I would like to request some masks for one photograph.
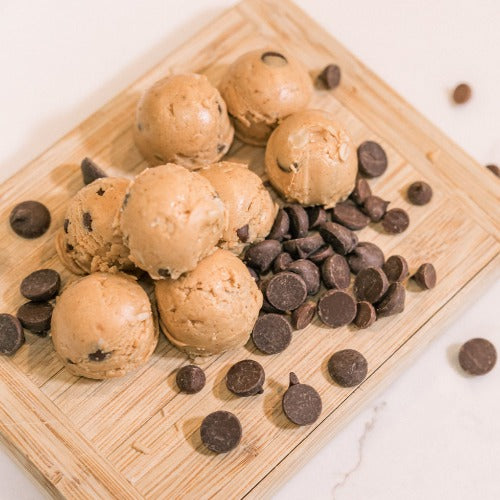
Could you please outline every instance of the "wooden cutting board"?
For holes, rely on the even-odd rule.
[[[324,443],[370,398],[391,379],[440,331],[440,326],[456,309],[465,308],[465,299],[499,274],[499,181],[437,130],[327,33],[288,0],[245,0],[224,14],[0,187],[0,286],[3,311],[14,313],[23,301],[17,289],[22,276],[43,266],[61,270],[65,284],[72,279],[55,257],[53,235],[61,225],[67,201],[82,185],[78,164],[85,155],[125,173],[139,172],[146,166],[134,146],[131,133],[135,103],[141,91],[169,72],[203,72],[216,84],[227,65],[245,51],[271,44],[292,51],[315,75],[326,63],[335,62],[342,68],[342,83],[335,91],[316,90],[312,107],[328,109],[350,130],[357,144],[370,138],[381,142],[389,156],[389,169],[383,177],[371,182],[375,193],[410,212],[411,226],[403,235],[389,236],[370,226],[359,233],[361,238],[376,242],[387,255],[398,253],[407,256],[412,272],[422,261],[434,262],[440,283],[433,291],[423,292],[409,284],[406,310],[398,316],[383,319],[367,330],[324,328],[317,320],[305,330],[294,334],[292,345],[279,356],[264,356],[251,346],[205,361],[208,384],[202,392],[192,396],[180,395],[175,388],[175,370],[186,363],[186,357],[162,338],[150,362],[137,372],[118,380],[92,381],[69,376],[54,354],[50,339],[27,334],[27,343],[12,358],[0,357],[0,437],[13,454],[53,495],[74,498],[260,498],[267,495]],[[302,381],[316,387],[323,399],[323,414],[313,426],[300,428],[290,424],[281,412],[281,398],[292,368]],[[241,446],[227,455],[215,456],[206,451],[200,441],[198,429],[203,416],[218,409],[230,410],[239,416],[244,430]],[[32,241],[20,239],[8,228],[8,213],[17,202],[35,198],[49,206],[54,220],[47,235]],[[356,348],[366,355],[370,371],[363,385],[345,390],[331,383],[325,368],[328,357],[339,348]],[[232,362],[251,356],[266,367],[265,394],[249,398],[235,398],[225,389],[224,376]],[[430,182],[435,192],[432,202],[424,207],[411,206],[404,197],[408,183],[420,179]],[[228,157],[248,162],[253,170],[263,175],[263,150],[235,142]]]

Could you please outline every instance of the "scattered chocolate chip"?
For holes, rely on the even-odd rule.
[[[301,238],[292,239],[284,242],[283,247],[286,251],[299,258],[306,258],[312,253],[322,246],[323,246],[325,242],[319,233],[314,233],[308,236]]]
[[[345,349],[334,353],[328,361],[328,370],[331,377],[337,384],[343,387],[352,387],[360,384],[366,378],[368,367],[367,361],[361,353],[352,349]]]
[[[496,350],[493,344],[485,338],[474,338],[463,344],[459,352],[459,356],[458,357],[460,365],[464,371],[472,375],[483,375],[491,371],[496,364],[497,356]]]
[[[297,330],[301,330],[308,326],[312,321],[315,315],[316,311],[316,303],[309,301],[303,304],[293,311],[291,318],[293,327]]]
[[[334,252],[330,245],[324,245],[317,250],[310,254],[307,258],[313,262],[318,265],[322,263],[329,257],[335,254],[334,253]]]
[[[82,222],[85,229],[90,232],[92,231],[92,217],[90,213],[88,212],[84,212],[82,216]]]
[[[41,335],[45,335],[50,328],[53,306],[47,302],[27,302],[19,308],[16,315],[24,328],[34,333]]]
[[[88,357],[89,361],[101,362],[107,359],[111,356],[112,352],[105,352],[99,349],[94,352],[89,354]]]
[[[279,67],[284,66],[288,64],[286,57],[282,54],[278,52],[272,51],[266,51],[261,56],[261,61],[270,66]]]
[[[291,341],[292,335],[292,328],[287,318],[280,314],[270,313],[261,315],[257,320],[253,328],[252,335],[252,339],[257,349],[266,354],[275,354],[281,352],[287,348]]]
[[[400,313],[404,310],[405,298],[405,288],[401,283],[395,282],[390,285],[382,299],[375,305],[377,317],[384,317]]]
[[[259,242],[252,245],[246,250],[245,259],[247,264],[257,270],[260,274],[264,274],[268,272],[274,260],[282,251],[282,247],[278,240],[273,239],[272,239]]]
[[[367,181],[361,177],[357,177],[354,189],[351,194],[350,197],[357,205],[362,206],[365,201],[368,197],[372,195],[371,189]]]
[[[376,320],[376,313],[375,309],[372,304],[366,301],[362,301],[357,303],[357,310],[355,318],[353,322],[358,328],[362,329],[367,328],[373,324]]]
[[[358,274],[362,269],[370,267],[380,267],[384,264],[385,258],[381,249],[376,245],[370,242],[359,242],[355,249],[347,257],[347,261],[351,270],[354,274]]]
[[[387,233],[393,234],[397,234],[403,232],[408,228],[409,224],[409,217],[406,211],[402,209],[398,208],[394,208],[387,211],[382,219],[382,225],[384,229]]]
[[[160,268],[159,270],[158,268],[158,275],[159,275],[164,278],[169,278],[171,275],[169,270],[164,268]]]
[[[385,214],[388,206],[390,202],[386,201],[379,197],[374,195],[371,195],[366,198],[363,205],[362,210],[370,219],[371,221],[376,222],[380,221]]]
[[[64,219],[63,227],[64,231],[67,235],[68,232],[69,224],[69,219]]]
[[[288,213],[290,221],[290,231],[293,238],[301,238],[306,237],[308,232],[309,226],[309,221],[307,213],[302,206],[297,204],[286,206],[284,210]]]
[[[202,390],[205,385],[206,381],[206,377],[204,372],[199,366],[193,365],[186,365],[179,369],[176,375],[176,382],[181,392],[189,394],[193,394],[198,392]]]
[[[341,71],[339,66],[335,64],[328,64],[322,71],[319,75],[318,78],[325,86],[328,89],[332,89],[338,86],[340,82],[341,76]]]
[[[352,202],[345,202],[337,203],[332,210],[332,220],[352,230],[361,230],[369,224],[370,220],[366,215],[362,213],[356,205]]]
[[[465,83],[460,83],[462,84],[457,85],[453,92],[453,99],[455,103],[460,104],[466,103],[471,97],[472,93],[472,89],[469,85]]]
[[[286,252],[281,252],[276,258],[273,263],[273,271],[274,273],[278,273],[284,271],[293,261],[293,259],[290,254]]]
[[[15,206],[10,213],[9,220],[11,227],[16,234],[24,238],[31,239],[36,238],[44,234],[49,228],[51,220],[51,216],[49,210],[41,203],[37,201],[24,201]]]
[[[206,416],[203,420],[200,429],[201,440],[208,449],[216,453],[226,453],[237,447],[240,442],[242,435],[242,428],[239,419],[232,413],[225,411],[216,411]]]
[[[408,189],[407,194],[409,200],[412,204],[417,205],[424,205],[430,202],[432,197],[433,193],[431,186],[427,183],[423,181],[418,181],[411,184]]]
[[[335,252],[340,254],[345,255],[353,250],[357,244],[357,237],[353,232],[341,225],[333,222],[326,222],[319,229],[321,235],[326,243],[330,244]]]
[[[57,271],[50,269],[42,269],[33,272],[23,279],[20,286],[20,291],[23,296],[32,301],[46,301],[51,299],[59,292],[61,281],[59,273]]]
[[[266,297],[270,304],[281,311],[290,311],[295,309],[301,305],[305,300],[307,296],[307,286],[301,276],[292,272],[286,271],[274,275],[269,281],[266,288]]]
[[[249,225],[247,224],[243,226],[236,231],[238,237],[242,243],[246,243],[248,241],[249,237]]]
[[[96,193],[99,196],[103,196],[105,194],[105,190],[101,188],[100,187]]]
[[[87,157],[82,160],[81,165],[81,171],[83,179],[84,184],[87,185],[99,178],[107,177],[107,173],[92,160]]]
[[[423,263],[418,269],[416,273],[412,277],[419,286],[425,289],[430,289],[435,287],[437,279],[436,272],[434,266],[430,263]]]
[[[263,368],[259,362],[249,359],[236,362],[229,370],[226,376],[226,385],[229,391],[239,396],[245,397],[263,393],[263,385],[265,378],[265,373]]]
[[[498,177],[500,177],[500,169],[497,165],[493,164],[490,164],[486,165],[487,170],[488,169],[495,175]]]
[[[357,151],[359,171],[366,177],[372,178],[382,175],[386,170],[388,163],[386,154],[383,148],[377,143],[373,141],[365,141],[359,146]]]
[[[327,212],[323,207],[319,206],[307,207],[306,211],[308,215],[309,223],[309,229],[314,229],[320,226],[327,220]]]
[[[374,303],[380,300],[386,292],[389,286],[388,279],[380,267],[370,267],[360,270],[355,279],[353,290],[356,297],[359,301],[367,301],[371,303]]]
[[[287,268],[287,271],[293,272],[301,276],[305,283],[307,288],[308,295],[314,295],[319,292],[320,284],[320,273],[318,267],[312,262],[308,260],[304,259],[299,259],[290,264]]]
[[[329,290],[321,297],[318,303],[318,314],[323,323],[332,328],[336,328],[350,323],[354,320],[356,313],[356,303],[351,295],[345,291],[337,290]]]
[[[319,417],[322,410],[322,403],[321,398],[317,391],[309,385],[300,383],[296,375],[292,372],[290,375],[290,383],[289,387],[283,396],[282,403],[283,412],[290,421],[295,424],[300,426],[313,424]]]
[[[0,353],[6,355],[12,355],[24,344],[25,340],[23,329],[21,324],[17,318],[9,314],[2,313],[0,316]]]
[[[259,276],[256,271],[252,268],[248,266],[246,266],[249,272],[249,273],[255,281],[257,281],[259,280]]]
[[[350,270],[346,258],[338,254],[333,254],[324,261],[321,268],[321,274],[323,282],[326,288],[345,289],[350,285]]]
[[[387,277],[390,282],[402,282],[409,274],[407,261],[402,256],[398,255],[393,255],[386,261],[382,267]]]
[[[272,227],[267,239],[271,240],[275,240],[282,241],[289,232],[290,224],[289,216],[281,207],[278,211]]]
[[[219,153],[223,152],[226,147],[225,144],[218,144],[217,147],[217,153]]]

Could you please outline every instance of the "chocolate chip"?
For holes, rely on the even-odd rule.
[[[408,189],[407,194],[409,200],[412,204],[421,206],[429,203],[432,197],[433,193],[431,186],[427,183],[423,181],[418,181],[411,184]]]
[[[341,71],[339,66],[335,64],[329,64],[323,69],[318,78],[324,84],[327,89],[332,89],[338,86],[340,82],[341,76]]]
[[[386,154],[383,148],[377,143],[373,141],[365,141],[359,146],[357,151],[359,171],[366,177],[372,178],[377,177],[383,174],[387,168],[388,163]]]
[[[314,295],[319,292],[320,284],[320,273],[318,267],[312,262],[308,260],[304,259],[299,259],[290,264],[287,268],[287,271],[293,272],[301,276],[305,283],[307,288],[308,295]]]
[[[472,375],[483,375],[491,371],[496,364],[497,356],[496,350],[493,344],[489,341],[483,338],[474,338],[463,344],[459,352],[459,363],[463,370]]]
[[[54,297],[59,292],[61,281],[59,273],[57,271],[50,269],[42,269],[33,272],[23,279],[20,286],[20,291],[23,296],[32,301],[47,301]]]
[[[157,274],[164,278],[169,278],[171,275],[169,270],[164,268],[159,268],[157,272],[159,273]]]
[[[348,287],[350,283],[350,271],[346,258],[338,254],[333,254],[324,261],[321,268],[321,273],[323,282],[326,288],[344,289]]]
[[[406,211],[402,209],[398,208],[394,208],[387,211],[382,219],[382,225],[384,229],[387,233],[393,234],[397,234],[403,232],[408,228],[409,224],[409,217]]]
[[[237,235],[241,242],[245,243],[248,241],[249,237],[249,225],[247,224],[243,226],[236,231]]]
[[[351,270],[354,274],[358,274],[362,269],[370,267],[382,267],[384,263],[385,259],[383,252],[378,246],[370,242],[360,242],[353,251],[347,257],[347,261]]]
[[[301,238],[306,237],[308,232],[309,226],[309,221],[307,213],[302,206],[297,204],[286,206],[284,210],[288,213],[290,221],[290,231],[293,238]]]
[[[237,447],[240,442],[242,435],[242,428],[239,419],[232,413],[225,411],[216,411],[206,416],[203,420],[200,429],[201,440],[208,449],[216,453],[226,453]]]
[[[90,232],[92,231],[92,217],[90,213],[88,212],[84,212],[82,216],[82,222],[85,229]]]
[[[290,375],[290,382],[289,387],[283,396],[282,403],[283,412],[290,421],[295,424],[300,426],[313,424],[319,417],[322,410],[322,403],[321,398],[317,391],[309,385],[300,383],[296,375],[292,372]]]
[[[275,354],[281,352],[287,348],[291,341],[292,335],[292,328],[287,318],[280,314],[270,313],[261,315],[257,320],[253,328],[252,335],[252,339],[257,349],[266,354]]]
[[[407,261],[402,256],[398,255],[393,255],[386,261],[382,267],[386,275],[390,282],[402,282],[409,274]]]
[[[41,203],[37,201],[24,201],[15,206],[10,213],[9,220],[11,227],[16,234],[24,238],[31,239],[36,238],[44,234],[49,228],[51,221],[51,216],[49,210]]]
[[[322,263],[329,257],[335,254],[334,253],[334,252],[330,245],[324,245],[317,250],[310,254],[307,258],[313,262],[318,265]]]
[[[370,220],[366,215],[361,212],[353,202],[347,201],[345,202],[337,203],[332,210],[332,220],[352,230],[361,230],[369,224]]]
[[[100,187],[96,193],[99,196],[103,196],[105,194],[105,190],[101,188]]]
[[[219,153],[223,152],[226,147],[226,145],[224,144],[218,144],[217,147],[217,153]]]
[[[353,232],[341,225],[333,222],[326,222],[319,229],[321,235],[326,243],[330,244],[335,252],[340,254],[345,255],[353,250],[357,244],[357,237]]]
[[[362,208],[363,212],[369,217],[371,221],[376,222],[380,221],[385,214],[388,206],[390,202],[386,201],[381,198],[377,196],[371,195],[366,198]]]
[[[345,291],[337,290],[329,290],[321,297],[318,303],[318,314],[323,323],[332,328],[336,328],[350,323],[354,320],[356,313],[356,303],[351,295]]]
[[[81,165],[81,171],[83,179],[84,184],[87,185],[99,178],[107,177],[107,173],[92,160],[87,157],[82,160]]]
[[[9,314],[2,313],[0,316],[0,353],[6,355],[12,355],[24,344],[25,340],[23,329],[19,320],[15,317]]]
[[[357,310],[355,318],[353,322],[358,328],[362,329],[367,328],[375,322],[376,318],[376,313],[375,309],[372,304],[366,301],[362,301],[357,303]]]
[[[179,369],[176,375],[176,382],[181,392],[189,394],[197,393],[202,390],[205,385],[206,381],[206,377],[204,372],[199,366],[193,365],[186,365]]]
[[[337,384],[343,387],[352,387],[358,385],[366,378],[368,367],[367,361],[361,353],[352,349],[346,349],[344,350],[338,351],[332,355],[328,362],[328,370],[331,377]]]
[[[497,165],[493,164],[490,164],[486,165],[487,170],[488,169],[495,175],[498,177],[500,177],[500,169]]]
[[[391,283],[384,296],[375,306],[377,314],[377,317],[383,317],[388,316],[402,312],[404,310],[405,298],[405,287],[400,283]]]
[[[69,219],[64,219],[63,227],[64,231],[67,235],[68,232],[69,224]]]
[[[248,248],[245,255],[245,259],[247,264],[255,269],[261,274],[267,273],[276,257],[282,252],[282,245],[276,240],[272,239],[270,240],[265,240],[254,244],[249,247]]]
[[[66,245],[66,251],[69,252],[73,251],[74,248],[73,245],[72,245],[68,243]]]
[[[249,359],[236,362],[229,370],[226,376],[226,385],[229,391],[239,396],[245,397],[263,393],[263,385],[265,378],[265,373],[263,368],[259,362]]]
[[[322,225],[327,219],[327,212],[323,207],[319,206],[307,207],[306,211],[308,215],[309,223],[309,229],[313,229],[318,227]]]
[[[47,302],[27,302],[19,308],[16,315],[24,328],[34,333],[41,335],[45,335],[50,328],[52,312],[53,308],[51,304]]]
[[[279,310],[272,306],[267,300],[265,296],[265,294],[263,291],[263,303],[261,309],[262,312],[269,313],[284,314]]]
[[[278,52],[274,51],[266,51],[261,56],[261,60],[267,65],[275,67],[279,67],[284,66],[288,64],[286,57],[282,54]]]
[[[286,271],[274,275],[269,281],[266,288],[266,297],[271,305],[281,311],[290,311],[295,309],[301,305],[305,300],[307,296],[307,286],[301,276],[292,272]]]
[[[105,352],[99,349],[94,352],[88,355],[88,359],[91,361],[100,362],[104,361],[110,357],[112,353],[113,352]]]
[[[250,275],[254,278],[255,281],[257,281],[259,280],[259,276],[256,271],[252,268],[248,266],[246,266]]]
[[[371,267],[360,270],[357,275],[354,284],[353,290],[356,297],[359,301],[367,301],[371,303],[375,303],[383,297],[389,286],[388,280],[382,269],[378,267]]]
[[[365,201],[368,197],[372,195],[371,189],[367,181],[361,177],[357,177],[354,189],[351,194],[350,197],[357,205],[361,206]]]
[[[272,227],[267,239],[274,240],[282,241],[289,232],[290,224],[289,216],[281,207],[278,211]]]
[[[319,233],[313,233],[312,235],[301,238],[292,239],[284,242],[283,247],[286,251],[299,258],[306,258],[315,251],[319,248],[324,245],[325,242]]]
[[[273,263],[273,271],[274,273],[278,273],[284,271],[293,261],[293,260],[290,254],[286,252],[281,252],[276,258]]]
[[[312,321],[315,315],[316,311],[316,303],[309,301],[303,304],[293,311],[291,316],[293,328],[297,330],[301,330],[308,326]]]
[[[423,263],[418,269],[416,273],[412,277],[416,282],[419,286],[425,289],[430,289],[435,287],[437,279],[436,272],[434,266],[430,263]]]
[[[123,200],[121,209],[123,210],[127,205],[130,197],[130,193],[126,193]]]
[[[460,83],[462,84],[457,85],[453,92],[453,99],[455,103],[460,104],[466,103],[471,97],[472,93],[472,89],[469,85],[465,83]]]

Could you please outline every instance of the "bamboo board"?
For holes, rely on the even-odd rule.
[[[30,271],[45,266],[60,270],[66,284],[72,279],[55,257],[53,235],[62,223],[67,200],[82,186],[78,164],[85,155],[105,166],[111,165],[129,175],[146,167],[133,144],[131,131],[135,104],[141,90],[168,73],[186,71],[203,72],[216,84],[226,65],[246,50],[269,45],[286,48],[296,54],[313,74],[332,61],[342,67],[342,85],[334,91],[316,90],[312,106],[331,110],[349,129],[357,144],[370,138],[381,142],[389,156],[389,169],[383,177],[372,182],[375,193],[410,212],[411,227],[400,236],[388,236],[369,226],[360,232],[360,238],[376,242],[389,255],[396,252],[407,256],[411,271],[423,261],[433,261],[440,281],[434,291],[423,293],[409,286],[404,314],[381,320],[367,330],[324,328],[317,320],[305,330],[295,333],[291,346],[279,356],[263,356],[250,345],[206,361],[207,387],[195,396],[183,396],[175,390],[175,372],[187,359],[162,338],[149,364],[125,378],[98,382],[69,376],[55,356],[50,341],[27,333],[27,343],[11,358],[0,357],[0,437],[14,455],[52,495],[74,498],[261,498],[267,495],[353,416],[354,412],[386,384],[439,332],[439,328],[467,298],[500,273],[498,181],[407,104],[351,54],[288,0],[246,0],[229,10],[0,187],[0,287],[3,311],[14,312],[22,302],[16,284]],[[281,413],[281,399],[291,369],[320,392],[324,407],[320,419],[310,427],[296,428]],[[228,455],[214,456],[201,445],[198,429],[203,416],[220,408],[237,413],[244,429],[241,445]],[[12,206],[23,199],[38,199],[49,207],[54,219],[49,233],[30,242],[16,237],[6,222]],[[362,351],[369,361],[369,377],[356,389],[342,389],[331,383],[326,371],[326,360],[336,349],[349,347]],[[225,388],[224,377],[231,363],[250,356],[263,364],[267,376],[263,395],[251,398],[235,398]],[[434,187],[435,197],[427,207],[410,206],[403,196],[410,181],[425,179]],[[263,176],[263,150],[235,142],[227,157],[250,162],[250,167]]]

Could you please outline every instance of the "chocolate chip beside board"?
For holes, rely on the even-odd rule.
[[[275,354],[281,352],[287,348],[291,341],[292,335],[292,328],[287,318],[280,314],[269,313],[261,315],[257,320],[253,328],[252,335],[252,339],[257,349],[266,354]]]
[[[383,297],[389,286],[388,278],[380,267],[370,267],[361,270],[357,275],[354,282],[353,290],[356,297],[359,301],[366,301],[372,303],[379,301]]]
[[[357,205],[362,206],[367,198],[372,195],[371,189],[367,181],[361,177],[357,177],[354,189],[351,194],[350,197]]]
[[[351,295],[345,291],[337,290],[329,290],[318,300],[318,314],[323,323],[332,328],[336,328],[350,323],[354,320],[356,313],[356,303]]]
[[[381,249],[376,245],[370,242],[360,242],[353,251],[347,257],[347,261],[351,270],[354,274],[358,274],[363,269],[370,267],[380,267],[384,264],[385,258]]]
[[[483,375],[491,371],[496,364],[497,356],[496,350],[493,344],[485,338],[475,338],[468,341],[461,346],[458,357],[460,365],[464,371],[472,375]]]
[[[288,213],[290,221],[290,231],[293,238],[301,238],[306,237],[308,232],[309,226],[309,219],[307,213],[301,205],[293,204],[285,207],[285,211]]]
[[[489,164],[485,166],[487,167],[486,168],[492,172],[492,173],[498,177],[500,177],[500,167],[494,164]]]
[[[366,301],[362,301],[357,303],[357,310],[355,318],[353,322],[358,328],[362,329],[367,328],[373,324],[376,320],[376,313],[375,309],[371,303]]]
[[[41,335],[45,335],[50,328],[53,306],[47,302],[27,302],[19,308],[16,315],[23,327],[32,332]]]
[[[341,71],[339,66],[335,64],[328,64],[322,71],[319,75],[318,78],[324,85],[327,89],[332,89],[337,87],[340,83],[341,75]]]
[[[409,274],[408,266],[407,262],[405,258],[399,255],[394,255],[389,257],[382,267],[382,268],[390,282],[402,282]]]
[[[286,271],[274,275],[269,281],[266,288],[266,297],[270,304],[281,311],[292,311],[301,305],[305,300],[307,296],[307,286],[301,276],[292,272]]]
[[[263,367],[256,361],[249,359],[236,362],[229,370],[226,376],[226,385],[229,391],[236,395],[244,397],[260,394],[264,391],[262,387],[265,379],[265,375]]]
[[[322,410],[322,403],[321,398],[317,391],[312,387],[306,384],[301,384],[293,371],[290,375],[290,380],[289,387],[283,396],[282,403],[283,412],[292,423],[302,426],[306,425],[310,425],[318,419]]]
[[[387,233],[394,234],[398,234],[404,231],[408,228],[409,224],[409,217],[406,211],[402,209],[398,208],[394,208],[387,211],[382,219],[382,225],[384,229]]]
[[[345,255],[353,250],[357,243],[357,238],[354,233],[345,227],[334,222],[327,222],[321,226],[319,230],[321,235],[326,243],[330,244],[335,252],[342,255]]]
[[[470,86],[466,83],[461,83],[457,85],[453,92],[453,99],[455,103],[460,104],[466,103],[470,99],[472,94],[472,90]]]
[[[423,263],[418,269],[416,273],[412,277],[418,285],[422,288],[427,289],[431,289],[435,287],[437,281],[437,277],[436,272],[434,266],[430,263]]]
[[[202,390],[205,385],[206,381],[206,377],[204,372],[199,366],[193,365],[186,365],[179,369],[176,375],[176,381],[177,385],[182,392],[189,394],[193,394],[198,392]]]
[[[272,240],[265,240],[251,245],[247,250],[245,256],[246,263],[251,267],[256,269],[259,273],[264,274],[268,272],[274,260],[282,251],[282,245],[276,240],[270,239]]]
[[[227,411],[216,411],[206,416],[203,420],[200,429],[201,440],[207,448],[216,453],[226,453],[237,447],[240,442],[242,435],[242,428],[239,419],[233,414]]]
[[[331,377],[336,383],[343,387],[352,387],[358,385],[366,378],[368,367],[367,361],[361,353],[352,349],[346,349],[344,350],[338,351],[332,355],[328,362],[328,370]]]
[[[288,214],[281,208],[278,211],[272,227],[267,239],[271,240],[275,240],[282,241],[289,232],[290,222]]]
[[[292,313],[292,324],[295,330],[301,330],[307,327],[312,321],[315,315],[316,311],[316,303],[309,301],[303,304],[296,309]]]
[[[375,305],[377,317],[384,317],[400,313],[404,310],[405,300],[405,295],[406,295],[404,286],[398,282],[390,284],[390,286],[382,299]]]
[[[304,259],[299,259],[290,264],[287,268],[287,272],[288,271],[295,273],[302,277],[306,285],[308,295],[314,295],[319,292],[320,284],[320,273],[318,267],[312,262],[308,260]]]
[[[46,301],[52,299],[59,291],[61,283],[60,275],[57,271],[50,269],[42,269],[33,272],[23,279],[20,286],[20,293],[26,298],[33,301]]]
[[[39,237],[47,231],[51,222],[51,216],[49,210],[40,202],[31,200],[22,202],[15,206],[10,213],[9,220],[11,227],[16,234],[27,239],[31,239]]]
[[[423,181],[416,181],[408,187],[407,195],[409,200],[412,204],[421,206],[429,203],[432,197],[433,193],[431,186],[427,183]]]
[[[80,166],[84,184],[87,185],[99,178],[107,177],[106,172],[94,162],[94,161],[87,157],[85,157],[82,161]]]
[[[363,212],[369,217],[372,222],[379,222],[386,213],[389,202],[384,200],[378,196],[372,195],[366,198],[362,207]]]
[[[386,154],[383,148],[377,143],[373,141],[365,141],[359,146],[357,151],[359,171],[366,177],[372,178],[377,177],[383,174],[387,168],[388,162]]]
[[[370,220],[366,215],[362,213],[358,207],[352,202],[345,202],[337,203],[332,210],[332,220],[352,230],[361,230],[369,224]]]
[[[350,273],[349,266],[346,259],[342,255],[334,254],[324,261],[321,268],[321,273],[323,282],[326,288],[333,289],[344,289],[348,287],[350,283]]]
[[[23,328],[19,320],[15,317],[9,314],[2,313],[0,316],[0,353],[6,355],[12,355],[25,343],[25,338]]]

